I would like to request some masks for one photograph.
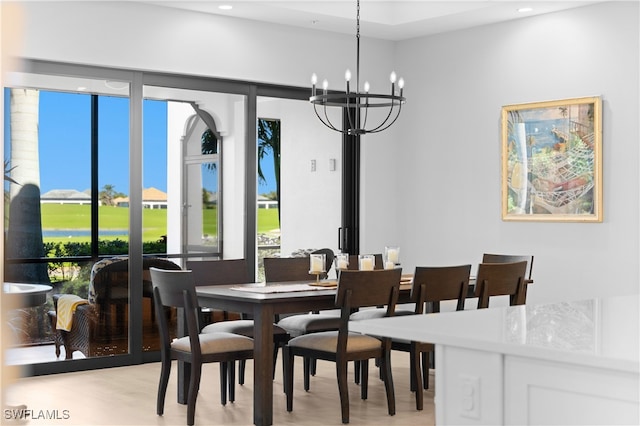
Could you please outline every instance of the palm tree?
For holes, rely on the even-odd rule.
[[[263,173],[261,165],[261,160],[271,152],[273,157],[277,201],[281,203],[280,172],[280,156],[281,152],[280,121],[258,118],[258,177],[260,182],[267,182]],[[278,208],[278,220],[280,224],[280,208]]]
[[[115,187],[111,184],[107,184],[103,186],[103,190],[99,193],[99,198],[103,205],[108,206],[113,206],[114,204],[114,199],[117,195],[115,191]]]
[[[7,258],[39,258],[44,256],[40,202],[40,185],[38,143],[38,123],[39,91],[32,89],[10,89],[10,123],[11,157],[10,162],[13,166],[10,171],[9,217],[5,248]],[[48,269],[45,263],[39,264],[31,263],[15,264],[7,263],[5,267],[5,280],[10,281],[41,283],[49,283]]]

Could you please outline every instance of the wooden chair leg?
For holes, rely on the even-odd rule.
[[[415,344],[416,343],[412,343],[410,355],[411,373],[411,378],[412,383],[416,384],[414,391],[415,391],[416,409],[419,410],[423,410],[423,388],[421,385],[422,381],[421,374],[421,364],[420,359],[422,354],[419,351]]]
[[[429,370],[430,366],[434,361],[434,352],[422,352],[422,365],[423,385],[423,389],[429,389]]]
[[[307,357],[303,357],[303,361],[304,383],[304,390],[308,392],[310,388],[310,377],[311,359]]]
[[[381,361],[381,369],[383,372],[383,380],[384,380],[387,397],[388,407],[388,411],[389,415],[395,415],[396,410],[395,403],[395,397],[392,374],[391,369],[390,357],[390,353],[387,351],[385,355]]]
[[[310,360],[310,374],[313,376],[317,375],[316,374],[317,360],[313,358],[311,359]]]
[[[229,402],[233,403],[235,400],[235,361],[230,361],[227,363],[228,375],[228,386],[229,398]]]
[[[416,389],[415,374],[414,374],[416,358],[414,357],[412,352],[410,352],[410,357],[409,355],[410,361],[410,365],[409,369],[410,371],[410,391],[415,393]]]
[[[284,385],[286,397],[286,406],[287,412],[292,412],[293,396],[293,380],[294,362],[294,358],[289,347],[283,347],[284,377]]]
[[[369,368],[368,364],[368,360],[361,360],[360,363],[360,377],[361,395],[361,399],[366,400],[368,397],[368,372]]]
[[[339,392],[341,404],[342,423],[349,423],[349,397],[348,393],[347,372],[347,362],[336,362],[336,370]]]
[[[240,360],[238,366],[239,370],[238,375],[238,381],[239,385],[244,385],[245,381],[246,360]]]
[[[356,384],[360,384],[360,372],[361,368],[360,361],[354,361],[354,380]]]
[[[221,400],[221,404],[224,406],[227,402],[227,393],[228,385],[227,387],[228,371],[228,364],[225,362],[219,362],[220,374],[220,384]]]
[[[273,362],[273,372],[272,379],[275,379],[275,373],[277,362],[277,357],[279,348],[279,344],[274,342]]]
[[[188,392],[187,411],[187,422],[188,426],[193,426],[195,417],[195,409],[200,383],[202,366],[200,362],[194,362],[191,366],[191,379]]]
[[[165,399],[167,389],[168,385],[171,368],[171,359],[162,359],[161,364],[161,372],[158,390],[157,401],[157,415],[163,415]]]

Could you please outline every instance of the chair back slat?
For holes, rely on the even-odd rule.
[[[196,286],[216,285],[239,284],[250,283],[255,281],[249,277],[248,266],[246,259],[228,259],[223,260],[187,261],[186,266],[187,269],[193,271],[194,278]]]
[[[282,258],[274,257],[266,257],[264,260],[264,264],[265,278],[266,282],[298,281],[302,281],[315,279],[315,276],[309,275],[310,265],[310,259],[307,257],[286,257]]]
[[[525,276],[527,267],[527,261],[507,263],[481,263],[478,268],[476,280],[475,296],[479,297],[478,308],[486,308],[489,304],[489,298],[494,296],[509,295],[511,306],[525,303],[524,295],[526,294]]]
[[[386,270],[360,271],[344,270],[340,274],[336,296],[336,307],[345,307],[348,309],[385,305],[394,308],[397,301],[397,294],[399,290],[400,281],[402,272],[401,268]],[[351,295],[350,300],[345,300],[346,291],[350,291]],[[394,292],[396,293],[396,301],[392,300]]]
[[[526,255],[512,255],[498,254],[484,253],[483,256],[482,263],[511,263],[525,261],[527,262],[527,266],[525,278],[532,281],[532,272],[534,256]]]
[[[457,300],[457,310],[464,310],[464,302],[467,296],[471,264],[466,265],[435,267],[416,267],[413,282],[411,293],[411,299],[416,305],[416,313],[422,313],[425,303],[429,303],[433,308],[430,312],[439,312],[439,302],[450,300]]]
[[[158,289],[163,305],[184,308],[184,300],[182,292],[184,290],[191,291],[195,300],[195,283],[192,271],[186,270],[178,270],[172,271],[155,268],[150,268],[153,287]],[[197,301],[194,303],[197,305]]]
[[[156,308],[156,315],[159,319],[159,323],[163,347],[171,343],[164,340],[168,338],[168,329],[166,321],[164,308],[169,307],[182,308],[186,319],[187,329],[187,335],[190,336],[192,351],[199,351],[199,340],[198,336],[199,332],[198,315],[197,310],[198,304],[195,289],[195,283],[192,271],[186,270],[164,270],[152,267],[151,266],[150,271],[154,294],[154,301]]]

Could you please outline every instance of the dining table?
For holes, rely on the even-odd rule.
[[[236,312],[250,315],[254,322],[254,397],[254,425],[273,425],[273,326],[276,315],[316,311],[335,308],[337,279],[316,281],[299,281],[203,286],[195,287],[199,306],[231,312]],[[178,363],[178,388],[177,395],[179,403],[186,405],[189,382],[189,365],[185,363]],[[402,274],[398,303],[409,303],[413,274]],[[475,297],[473,290],[473,279],[471,278],[468,298]],[[184,333],[179,321],[178,333]]]
[[[230,312],[246,313],[252,316],[254,323],[254,425],[272,425],[273,418],[273,326],[276,315],[316,311],[335,308],[337,280],[310,281],[280,282],[229,285],[197,286],[196,292],[200,306],[218,309]],[[178,402],[185,404],[189,383],[189,365],[183,363],[178,370]],[[405,280],[401,285],[399,302],[408,302],[412,283]]]

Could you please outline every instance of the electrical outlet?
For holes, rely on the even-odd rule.
[[[314,159],[312,160],[311,161],[311,172],[315,172],[316,170],[316,160]]]
[[[479,377],[461,374],[459,375],[460,397],[460,416],[475,419],[480,419],[480,381]]]

